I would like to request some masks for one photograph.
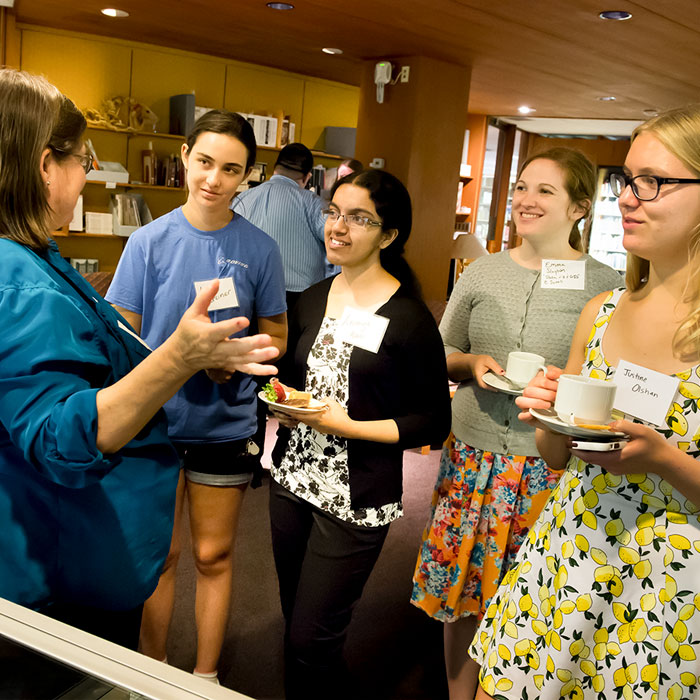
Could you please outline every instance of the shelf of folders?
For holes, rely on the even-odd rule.
[[[122,193],[112,195],[110,203],[110,208],[112,215],[112,224],[113,234],[126,237],[142,226],[152,221],[152,215],[142,195],[134,193]]]

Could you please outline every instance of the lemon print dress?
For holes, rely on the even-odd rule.
[[[572,456],[562,478],[494,598],[473,641],[469,653],[482,665],[481,686],[495,698],[558,700],[564,698],[591,700],[678,700],[700,697],[700,509],[654,473],[616,476]],[[697,458],[700,454],[700,365],[678,375],[681,384],[660,433],[677,448]],[[615,375],[602,353],[602,337],[623,290],[614,290],[601,306],[588,342],[583,374],[607,379]]]

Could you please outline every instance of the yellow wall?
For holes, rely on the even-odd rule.
[[[290,115],[296,126],[296,138],[312,148],[319,145],[324,126],[356,126],[359,104],[359,88],[348,85],[274,69],[174,49],[158,48],[143,44],[31,26],[19,26],[22,33],[21,68],[44,75],[81,108],[99,108],[104,99],[126,94],[148,105],[159,118],[157,130],[168,132],[169,96],[195,91],[197,105],[216,108],[224,107],[235,111]]]

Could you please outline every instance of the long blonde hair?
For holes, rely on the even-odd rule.
[[[667,150],[678,158],[696,177],[700,177],[700,104],[693,104],[664,112],[637,127],[632,134],[632,143],[641,133],[649,133],[659,140]],[[673,353],[682,360],[691,361],[700,357],[700,220],[690,232],[688,247],[689,273],[684,301],[691,306],[691,311],[681,322],[673,338]],[[636,291],[645,285],[649,274],[649,261],[628,253],[626,280],[627,288],[631,291]]]
[[[35,249],[44,249],[49,245],[51,212],[47,196],[47,187],[40,171],[40,163],[43,150],[49,148],[55,161],[62,161],[79,148],[86,123],[84,118],[74,104],[44,78],[14,69],[0,69],[0,236]]]

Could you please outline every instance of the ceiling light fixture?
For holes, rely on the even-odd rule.
[[[343,50],[338,48],[322,48],[322,52],[332,55],[338,55],[343,54]]]
[[[101,10],[101,13],[107,16],[115,18],[121,18],[128,17],[129,13],[126,11],[113,8],[106,8]]]
[[[521,114],[529,114],[535,111],[535,109],[525,105],[521,105],[523,106],[518,107],[518,112]]]
[[[656,109],[650,108],[648,108],[643,110],[642,114],[648,117],[654,117],[658,115],[659,111]]]
[[[599,101],[610,102],[615,101],[617,97],[613,96],[600,96],[597,98]]]
[[[606,20],[611,20],[622,21],[630,19],[632,15],[629,11],[615,10],[613,11],[604,11],[599,13],[599,18]]]
[[[294,5],[290,3],[284,2],[269,2],[265,4],[268,8],[276,10],[290,10],[294,9]]]

